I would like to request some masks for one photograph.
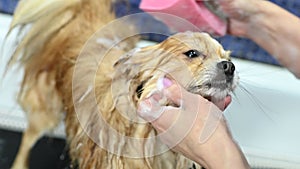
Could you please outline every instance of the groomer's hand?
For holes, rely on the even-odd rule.
[[[260,14],[258,6],[262,3],[257,1],[263,1],[261,0],[215,0],[215,2],[219,4],[221,11],[223,11],[228,17],[229,21],[229,25],[228,30],[230,34],[237,36],[243,36],[243,37],[247,35],[247,29],[250,27],[249,24],[255,23],[256,17],[260,17]]]
[[[190,93],[170,79],[164,78],[163,83],[164,88],[159,92],[144,100],[139,105],[139,115],[146,120],[150,122],[159,133],[160,139],[171,148],[176,151],[177,151],[206,168],[213,169],[240,169],[249,168],[247,161],[237,145],[233,140],[227,126],[221,110],[216,105],[200,96],[195,94]],[[165,97],[178,106],[160,106],[160,100]]]
[[[228,17],[229,22],[228,31],[231,35],[246,37],[253,41],[272,55],[281,65],[286,67],[290,71],[298,78],[300,79],[300,69],[299,65],[300,61],[300,50],[299,46],[300,42],[300,34],[299,30],[300,24],[300,18],[270,1],[264,0],[215,0],[215,2],[219,4],[220,8]]]

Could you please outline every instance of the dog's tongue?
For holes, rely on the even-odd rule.
[[[232,100],[230,95],[226,96],[223,100],[216,102],[214,102],[222,111],[226,109],[229,104],[230,104]]]

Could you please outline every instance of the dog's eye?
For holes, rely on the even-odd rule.
[[[200,56],[201,54],[198,50],[192,49],[194,50],[190,50],[184,53],[183,54],[190,58],[194,58]]]

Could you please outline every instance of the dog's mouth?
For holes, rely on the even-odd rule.
[[[228,80],[213,79],[202,83],[203,84],[197,85],[190,84],[187,90],[193,93],[198,94],[204,97],[204,98],[218,106],[221,110],[224,110],[231,102],[231,95],[230,95],[234,88],[234,84],[233,80],[228,81]]]
[[[233,91],[232,82],[230,82],[222,80],[223,81],[217,81],[206,83],[192,87],[191,86],[186,88],[188,91],[202,96],[209,101],[215,104],[219,109],[224,110],[226,109],[231,102],[231,97],[230,93]],[[140,98],[144,90],[145,85],[149,79],[144,81],[143,81],[137,86],[136,91],[136,95],[139,99]]]

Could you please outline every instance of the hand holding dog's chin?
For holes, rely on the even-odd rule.
[[[238,169],[249,168],[248,164],[236,143],[233,140],[221,111],[211,102],[198,95],[187,92],[184,88],[169,81],[165,83],[165,89],[159,94],[155,94],[140,103],[139,112],[140,116],[151,123],[161,135],[159,136],[162,141],[175,151],[177,151],[206,168],[215,169],[240,168]],[[162,94],[174,103],[180,107],[161,106],[158,104]],[[215,124],[212,126],[206,127],[207,124]],[[153,111],[155,117],[151,117],[152,110]],[[187,126],[188,130],[181,130]],[[144,108],[148,105],[151,107]],[[147,102],[146,104],[142,102]]]

